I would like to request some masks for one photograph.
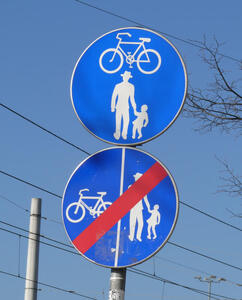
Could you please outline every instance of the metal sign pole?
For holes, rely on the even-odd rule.
[[[25,300],[37,300],[37,291],[38,283],[37,285],[38,277],[39,254],[39,245],[40,231],[41,209],[41,198],[32,198],[31,205],[31,210],[29,230],[28,252],[26,272],[25,295]]]
[[[111,270],[110,283],[110,287],[108,300],[124,300],[125,287],[126,275],[126,268],[121,268],[115,269],[117,268],[112,268]]]

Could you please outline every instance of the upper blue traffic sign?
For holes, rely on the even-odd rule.
[[[62,212],[64,225],[68,236],[75,247],[85,258],[100,265],[115,268],[121,268],[131,266],[145,261],[157,252],[168,240],[175,226],[178,213],[178,196],[176,186],[169,172],[160,162],[150,155],[140,150],[124,147],[118,147],[103,150],[89,157],[80,164],[73,173],[66,186],[62,203]]]
[[[112,144],[123,145],[135,145],[144,143],[158,136],[163,132],[174,122],[181,110],[185,100],[187,85],[187,77],[185,67],[181,57],[176,49],[167,39],[151,30],[132,27],[128,27],[112,31],[102,36],[92,43],[82,54],[77,62],[72,75],[71,84],[71,97],[74,109],[78,117],[86,129],[102,140]]]

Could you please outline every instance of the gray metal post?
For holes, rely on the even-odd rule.
[[[208,300],[211,300],[211,287],[212,281],[213,280],[209,281],[208,295]]]
[[[41,209],[41,198],[32,198],[31,205],[31,209],[29,229],[28,251],[27,262],[26,273],[25,292],[25,296],[24,300],[37,300],[37,286],[38,276],[39,254],[39,237],[40,231]]]
[[[108,300],[124,300],[125,287],[126,275],[126,268],[122,268],[120,269],[111,269],[110,284],[109,296]]]

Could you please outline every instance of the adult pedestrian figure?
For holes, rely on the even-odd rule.
[[[134,97],[134,92],[135,90],[134,85],[129,82],[128,82],[130,78],[132,78],[131,72],[127,71],[120,75],[122,76],[123,80],[122,82],[115,85],[112,96],[111,103],[111,112],[116,112],[115,119],[116,117],[116,128],[114,133],[114,137],[117,141],[120,137],[121,133],[121,122],[123,121],[122,135],[123,139],[127,139],[127,135],[130,118],[129,115],[129,100],[133,108],[135,114],[136,112],[136,105]]]
[[[143,220],[143,199],[144,201],[145,203],[149,213],[151,213],[150,206],[147,196],[146,194],[144,197],[144,198],[139,201],[130,211],[129,227],[129,238],[131,242],[132,240],[133,242],[135,233],[136,225],[137,223],[137,226],[136,239],[141,242],[142,241],[141,237],[143,228],[144,221]],[[135,173],[137,174],[133,175],[135,179],[136,182],[143,174],[139,173]]]

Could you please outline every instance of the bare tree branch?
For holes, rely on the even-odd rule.
[[[240,176],[236,174],[225,160],[222,160],[216,157],[218,161],[222,164],[224,168],[221,172],[225,175],[220,176],[220,178],[223,182],[224,184],[219,188],[218,192],[223,192],[229,194],[230,196],[242,198],[242,176]]]
[[[226,210],[234,217],[241,218],[242,218],[242,213],[240,214],[235,213],[229,209]]]
[[[222,66],[222,58],[219,53],[219,49],[221,46],[215,38],[214,41],[214,46],[209,47],[205,38],[204,41],[198,43],[202,46],[201,55],[203,61],[207,64],[213,75],[213,81],[207,88],[203,90],[196,88],[189,87],[186,104],[184,108],[184,115],[196,119],[198,125],[196,130],[203,131],[210,131],[216,128],[218,128],[225,132],[229,132],[232,130],[241,136],[242,132],[242,95],[239,90],[238,84],[241,80],[229,80],[226,76],[226,72]],[[242,62],[241,65],[239,69],[242,70]]]

